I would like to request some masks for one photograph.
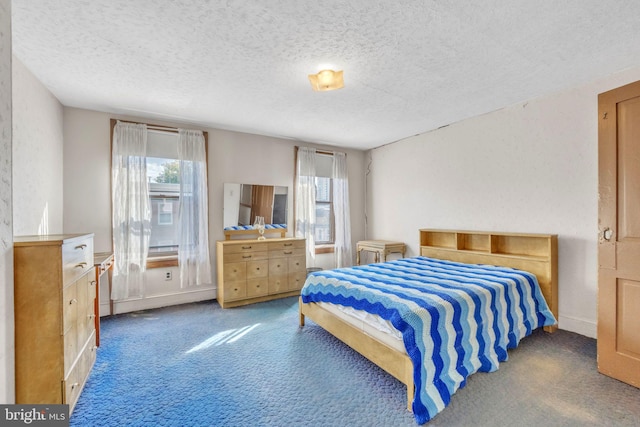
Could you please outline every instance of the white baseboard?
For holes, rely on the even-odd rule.
[[[110,312],[110,307],[108,301],[107,303],[101,302],[99,308],[99,316],[102,317],[109,315],[110,315],[109,310]]]
[[[120,301],[113,302],[114,314],[119,314],[137,311],[195,302],[215,299],[217,296],[217,287],[208,287],[200,289],[168,294],[148,296],[143,298]]]
[[[592,338],[597,338],[597,323],[592,321],[565,316],[559,316],[559,329],[565,330],[573,332]]]

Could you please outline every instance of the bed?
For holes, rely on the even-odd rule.
[[[300,327],[307,317],[399,380],[407,386],[407,408],[412,411],[419,424],[425,423],[443,410],[457,390],[465,385],[469,375],[479,371],[491,372],[498,369],[499,362],[508,359],[507,350],[514,347],[536,328],[544,327],[547,332],[555,331],[557,314],[557,236],[553,235],[422,229],[420,233],[420,252],[418,256],[363,266],[314,272],[308,276],[300,296]]]

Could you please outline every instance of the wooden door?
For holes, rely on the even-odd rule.
[[[602,373],[640,388],[640,81],[599,95],[599,236],[598,329],[597,349],[598,353],[598,370]]]
[[[265,224],[272,224],[272,218],[274,194],[274,186],[253,185],[252,194],[252,221],[254,221],[256,216],[263,216]]]

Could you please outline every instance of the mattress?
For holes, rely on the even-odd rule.
[[[535,274],[503,267],[465,264],[422,257],[416,257],[354,267],[314,272],[309,275],[301,292],[303,303],[330,303],[375,315],[388,322],[401,333],[405,351],[413,362],[415,393],[412,409],[418,423],[425,423],[443,409],[457,390],[465,385],[469,375],[479,371],[490,372],[498,369],[499,363],[507,359],[507,349],[516,347],[521,339],[539,327],[553,325],[556,321],[542,295]],[[363,330],[373,336],[380,328],[355,316],[353,312],[348,316]]]
[[[355,309],[351,307],[346,307],[342,305],[321,302],[317,304],[335,316],[379,341],[396,350],[402,352],[406,352],[401,333],[392,325],[390,321],[383,319],[378,315]]]

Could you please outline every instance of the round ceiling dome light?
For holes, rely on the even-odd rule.
[[[325,69],[320,71],[316,74],[312,74],[308,75],[309,80],[314,91],[328,91],[342,88],[344,87],[343,72],[342,70],[338,71],[334,71],[329,69]]]

